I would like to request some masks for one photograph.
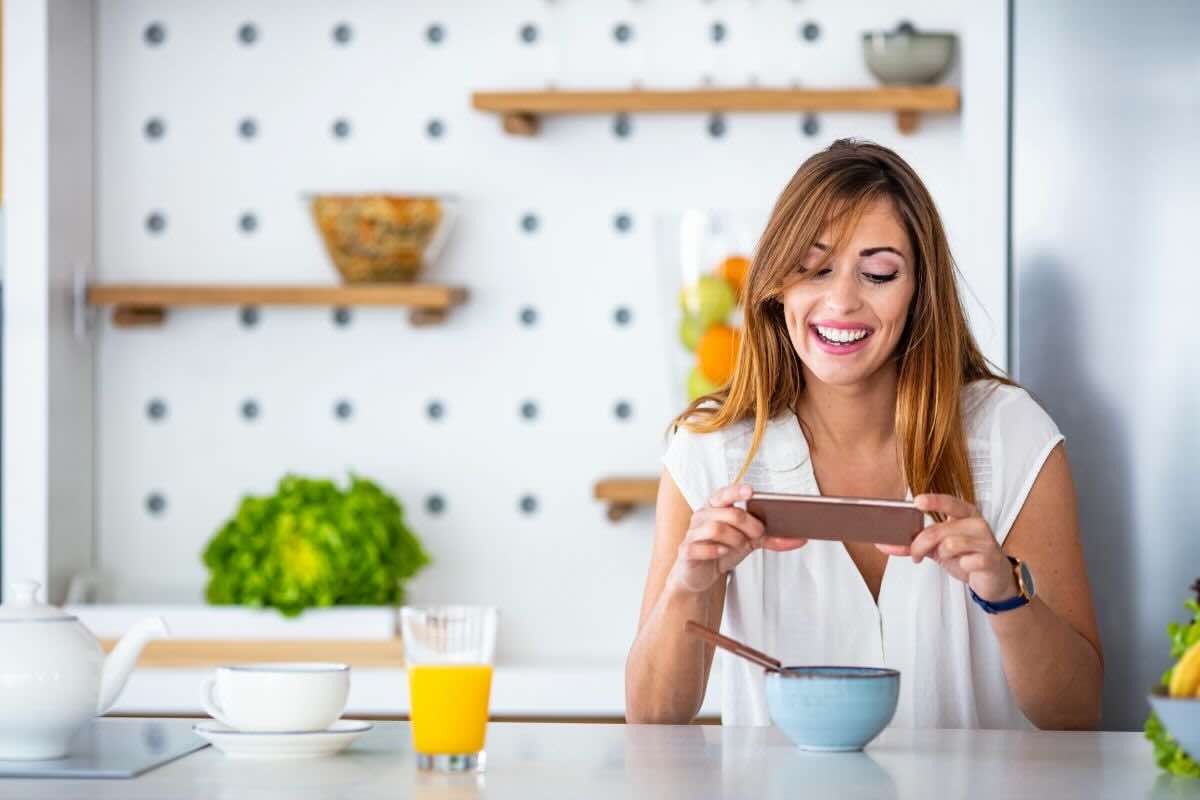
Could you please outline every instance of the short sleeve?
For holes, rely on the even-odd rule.
[[[1025,390],[1015,387],[1005,387],[993,410],[990,431],[990,446],[993,459],[993,479],[992,496],[997,515],[994,533],[998,542],[1003,544],[1038,476],[1044,463],[1055,446],[1065,438],[1054,421]]]
[[[691,508],[697,510],[706,505],[709,499],[717,490],[728,483],[724,460],[724,452],[721,441],[721,431],[709,433],[696,433],[681,426],[672,434],[663,458],[663,463]]]

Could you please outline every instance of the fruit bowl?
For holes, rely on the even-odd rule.
[[[657,222],[660,312],[666,334],[671,404],[680,408],[700,397],[718,392],[731,378],[739,347],[744,314],[744,294],[751,264],[751,255],[766,215],[759,211],[689,209],[660,215]]]
[[[1200,760],[1200,698],[1186,697],[1170,697],[1164,688],[1160,687],[1153,690],[1148,697],[1151,706],[1168,733],[1193,760]]]
[[[414,196],[377,194],[318,194],[310,196],[310,206],[313,217],[330,258],[346,283],[410,282],[439,255],[457,216],[458,204],[453,198],[444,196]]]

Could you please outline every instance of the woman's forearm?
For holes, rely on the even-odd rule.
[[[990,617],[992,628],[999,640],[1006,677],[1019,707],[1030,721],[1041,729],[1094,729],[1099,724],[1103,673],[1101,660],[1093,645],[1038,598],[1034,598],[1028,606]]]
[[[687,620],[695,620],[709,627],[719,627],[726,583],[722,579],[708,591],[697,593],[672,587],[669,581],[641,627],[630,651],[626,666],[626,718],[629,723],[687,723],[693,719],[702,705],[712,656],[711,646],[684,632]]]

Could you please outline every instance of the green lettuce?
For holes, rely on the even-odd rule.
[[[208,603],[277,608],[284,616],[296,616],[306,608],[339,605],[400,605],[404,598],[404,582],[431,561],[415,534],[405,524],[401,504],[372,481],[351,474],[349,488],[343,491],[330,481],[287,474],[280,480],[274,495],[264,497],[244,496],[238,509],[207,544],[202,558],[210,573],[205,595]]]
[[[1200,766],[1184,752],[1170,735],[1152,711],[1144,726],[1145,737],[1153,743],[1155,761],[1159,767],[1177,775],[1200,778]],[[1171,642],[1170,656],[1176,661],[1194,644],[1200,641],[1200,603],[1195,599],[1190,599],[1184,604],[1193,616],[1189,623],[1169,623],[1167,629]],[[1168,687],[1174,664],[1162,674],[1161,684],[1164,689]],[[1191,587],[1200,596],[1200,579]]]

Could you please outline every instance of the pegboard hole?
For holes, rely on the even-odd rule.
[[[160,117],[152,117],[145,122],[144,129],[144,134],[147,139],[154,140],[161,139],[165,134],[165,123]]]
[[[425,33],[427,41],[431,44],[436,45],[440,44],[444,41],[446,33],[444,26],[438,23],[428,25]]]
[[[149,24],[144,30],[143,37],[147,45],[154,47],[161,45],[166,40],[166,30],[164,24],[157,22]]]
[[[614,406],[614,414],[618,420],[624,421],[630,419],[633,413],[632,403],[624,400],[620,400]]]
[[[446,506],[446,502],[443,496],[437,493],[428,495],[425,501],[425,507],[427,512],[432,515],[441,515],[445,510]]]
[[[519,508],[522,513],[529,515],[536,513],[538,506],[537,498],[531,494],[526,494],[521,497],[519,501]]]
[[[613,316],[615,324],[619,326],[628,326],[632,321],[632,311],[627,307],[621,306],[615,309]]]
[[[165,230],[167,223],[166,217],[163,212],[155,211],[147,215],[145,222],[145,227],[148,233],[155,235],[160,234]]]
[[[240,309],[239,318],[241,325],[245,328],[251,328],[256,326],[260,320],[260,310],[255,306],[245,306]]]
[[[351,124],[349,120],[342,118],[335,120],[332,126],[332,132],[334,137],[338,139],[347,139],[351,134]]]
[[[719,21],[714,21],[710,27],[710,35],[711,41],[715,44],[721,44],[726,40],[728,33],[727,28],[723,22]]]
[[[632,26],[628,23],[624,22],[620,22],[614,26],[612,33],[614,40],[619,44],[627,44],[632,40],[634,33]]]
[[[260,407],[256,400],[248,399],[241,404],[241,416],[247,421],[254,421],[260,415]]]
[[[247,140],[255,138],[258,132],[258,125],[255,119],[247,117],[242,119],[238,125],[238,133],[240,137]]]
[[[619,138],[629,138],[632,134],[632,119],[627,113],[619,113],[614,117],[612,129],[615,136]]]
[[[166,418],[167,412],[167,406],[164,400],[160,398],[155,398],[148,402],[146,409],[147,416],[153,421],[160,421]]]
[[[531,23],[526,23],[519,28],[519,38],[521,42],[527,45],[531,45],[536,43],[539,37],[539,31],[537,26]]]
[[[334,414],[337,419],[344,421],[348,420],[353,416],[354,410],[352,403],[344,399],[338,401],[335,405],[334,410]]]
[[[613,225],[617,232],[622,233],[627,233],[633,228],[633,218],[628,212],[621,212],[614,216]]]
[[[238,219],[238,226],[241,231],[246,234],[252,234],[258,230],[259,222],[257,215],[253,212],[243,212]]]
[[[259,32],[257,26],[253,23],[247,22],[240,26],[237,33],[237,38],[240,43],[246,46],[250,46],[256,43],[259,37]]]
[[[533,400],[527,400],[520,405],[520,415],[526,420],[533,421],[538,417],[539,413],[538,405]]]
[[[520,225],[524,232],[531,234],[536,232],[540,225],[539,217],[533,213],[527,213],[521,217]]]
[[[527,327],[533,327],[538,321],[538,313],[536,309],[531,306],[525,306],[519,313],[519,320],[521,324]]]
[[[161,492],[152,492],[147,497],[145,502],[147,511],[152,515],[158,516],[164,513],[166,508],[166,498]]]
[[[808,114],[804,116],[801,125],[801,129],[805,136],[814,137],[819,133],[820,127],[819,120],[816,114]]]
[[[445,416],[446,410],[442,401],[436,400],[428,402],[426,409],[426,414],[429,419],[435,421],[440,420]]]
[[[802,26],[800,30],[800,34],[803,39],[809,42],[814,42],[820,38],[821,32],[819,24],[813,21],[809,21]]]
[[[332,32],[332,36],[335,43],[343,46],[349,44],[353,37],[353,30],[349,23],[343,22],[336,25]]]
[[[350,325],[353,317],[350,309],[343,307],[338,307],[333,309],[332,316],[334,324],[339,327],[346,327]]]
[[[723,114],[715,113],[710,116],[707,125],[707,131],[712,138],[721,138],[727,133],[727,127]]]
[[[429,137],[435,139],[442,137],[445,131],[445,124],[439,119],[434,118],[429,121],[426,126],[426,132]]]

